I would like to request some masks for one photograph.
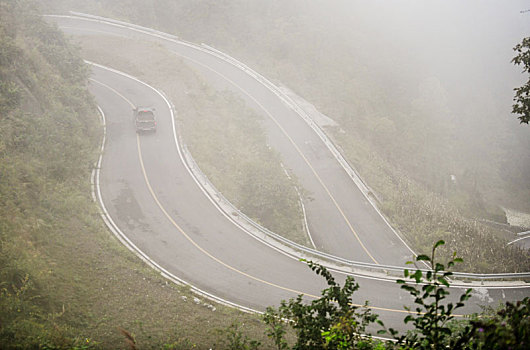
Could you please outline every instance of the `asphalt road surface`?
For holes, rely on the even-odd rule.
[[[218,90],[231,89],[242,97],[251,108],[264,115],[264,122],[269,144],[281,154],[283,164],[298,178],[302,186],[309,193],[311,200],[304,201],[310,231],[318,249],[350,260],[388,265],[401,265],[406,261],[411,260],[412,253],[363,195],[323,142],[301,117],[297,114],[266,87],[237,67],[217,57],[181,42],[170,41],[104,23],[68,18],[59,18],[57,23],[68,33],[76,35],[110,35],[158,42],[192,66]]]
[[[310,300],[318,295],[325,286],[324,281],[313,273],[306,265],[262,243],[249,235],[222,214],[202,191],[182,162],[174,137],[170,110],[161,96],[148,87],[132,79],[99,67],[94,67],[90,89],[106,116],[107,142],[100,173],[101,197],[110,216],[116,224],[139,249],[166,270],[198,288],[233,303],[259,310],[302,293]],[[351,181],[323,147],[318,146],[320,142],[297,116],[264,87],[233,67],[183,45],[168,42],[170,50],[183,50],[178,55],[195,55],[193,60],[204,60],[203,64],[212,67],[204,70],[219,80],[219,75],[210,69],[220,70],[224,75],[233,74],[230,79],[245,89],[249,103],[271,114],[270,139],[277,139],[274,146],[281,151],[284,163],[302,179],[303,185],[313,189],[314,202],[310,202],[312,232],[320,232],[317,245],[329,243],[325,250],[347,257],[370,262],[370,257],[355,238],[350,229],[344,230],[351,223],[370,254],[380,263],[399,264],[408,253],[392,231],[382,225]],[[354,299],[356,303],[363,304],[367,299],[388,326],[402,329],[403,305],[410,305],[411,299],[394,282],[371,277],[355,277],[361,286]],[[498,301],[517,300],[529,295],[527,288],[476,288],[463,313],[478,312],[481,304],[497,305]],[[79,19],[58,19],[59,24],[71,33],[83,34],[109,32],[119,35],[135,37],[139,35],[127,29]],[[136,135],[132,114],[132,105],[147,105],[156,107],[158,119],[158,129],[156,133]],[[453,297],[457,297],[463,288],[452,288]],[[354,248],[338,251],[346,243]],[[328,205],[332,197],[340,205]],[[363,210],[367,213],[365,218],[356,217]],[[272,119],[283,121],[280,128]],[[382,231],[371,231],[372,224]],[[345,275],[337,274],[337,279],[343,280]],[[318,224],[322,224],[323,231],[318,231]],[[345,219],[337,208],[345,213]],[[319,213],[319,207],[325,214]]]
[[[139,249],[167,270],[191,284],[214,295],[237,304],[259,310],[302,293],[310,300],[325,287],[324,281],[318,277],[304,264],[263,244],[246,233],[225,217],[219,211],[202,192],[181,161],[174,139],[170,112],[162,98],[149,88],[128,78],[101,68],[94,67],[90,88],[106,116],[107,140],[100,176],[102,199],[110,215],[118,226]],[[362,288],[355,295],[355,302],[361,304],[368,299],[389,325],[399,327],[404,316],[402,306],[410,303],[410,298],[393,282],[369,278],[357,278]],[[158,113],[158,129],[156,133],[136,134],[133,121],[131,104],[154,106]],[[482,288],[477,290],[466,312],[479,311],[478,304],[507,299],[518,299],[527,294],[526,289],[489,289]],[[458,295],[462,290],[455,288],[453,294]],[[338,280],[343,280],[345,276],[337,275]]]

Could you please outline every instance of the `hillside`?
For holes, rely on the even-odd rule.
[[[258,318],[219,306],[213,312],[204,300],[195,299],[188,289],[172,285],[145,265],[117,241],[104,226],[90,195],[90,176],[100,145],[101,129],[95,104],[87,89],[88,70],[79,55],[79,51],[55,28],[45,23],[34,9],[31,1],[10,1],[0,0],[0,300],[0,349],[62,349],[115,348],[127,347],[119,327],[131,333],[142,348],[186,349],[197,346],[205,348],[222,342],[230,324],[244,323],[247,331],[263,338]]]
[[[120,19],[170,32],[190,41],[207,43],[239,59],[280,85],[285,84],[339,124],[326,130],[342,149],[345,156],[378,195],[381,209],[417,252],[425,252],[441,237],[450,243],[444,248],[447,257],[455,250],[462,252],[466,265],[461,269],[478,272],[524,271],[530,267],[530,256],[505,244],[516,237],[516,228],[507,227],[503,207],[529,212],[530,130],[520,125],[510,113],[512,88],[518,83],[519,73],[510,63],[512,48],[520,39],[512,22],[518,3],[504,8],[501,17],[495,4],[484,6],[477,13],[472,3],[458,6],[436,2],[431,9],[398,3],[384,5],[367,2],[339,1],[328,7],[325,1],[315,1],[308,5],[302,1],[228,1],[131,1],[87,2],[56,0],[45,4],[48,11],[66,11],[72,9]],[[475,26],[469,26],[468,16],[477,16]],[[493,34],[489,28],[494,21],[500,31]],[[444,18],[451,18],[451,27],[444,28]],[[486,224],[490,220],[502,225],[493,227]]]
[[[255,1],[251,4],[243,0],[220,2],[208,0],[196,1],[92,1],[54,0],[45,4],[48,11],[78,10],[125,20],[176,34],[187,40],[206,43],[225,51],[278,82],[285,84],[339,123],[344,130],[388,163],[393,174],[401,172],[429,190],[448,196],[450,174],[456,175],[460,185],[453,201],[473,215],[491,217],[500,212],[488,202],[529,211],[528,162],[529,152],[528,129],[520,128],[516,119],[510,116],[512,91],[521,79],[517,68],[511,65],[512,49],[522,38],[516,33],[517,25],[509,22],[519,19],[518,2],[503,8],[502,16],[495,4],[479,6],[480,1],[458,6],[438,1],[427,7],[415,7],[414,2],[397,2],[387,5],[360,1],[337,1],[331,6],[326,6],[326,1],[314,1],[309,4],[303,1]],[[474,27],[469,25],[468,16],[476,16]],[[443,28],[445,18],[451,18],[450,27]],[[491,22],[498,28],[497,33],[491,32]]]

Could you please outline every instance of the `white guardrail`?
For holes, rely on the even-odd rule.
[[[182,138],[178,130],[178,140],[189,168],[205,191],[216,203],[222,211],[255,238],[271,246],[271,239],[280,244],[273,244],[275,248],[288,255],[301,259],[312,260],[316,259],[329,267],[345,272],[345,268],[351,271],[361,270],[374,271],[387,275],[402,274],[406,267],[375,264],[349,260],[310,248],[287,239],[267,229],[248,217],[238,209],[219,192],[200,169],[187,148],[182,142]],[[306,121],[309,125],[322,140],[364,195],[388,224],[387,220],[378,209],[371,197],[371,191],[356,172],[340,153],[337,147],[307,113],[275,85],[264,77],[236,59],[210,46],[204,44],[200,45],[182,40],[176,36],[153,29],[121,21],[98,16],[70,11],[74,18],[85,19],[114,25],[131,29],[145,34],[152,35],[166,40],[185,45],[210,54],[240,69],[265,86]],[[482,274],[459,272],[454,272],[453,276],[459,279],[480,281],[493,280],[530,280],[530,272]],[[397,235],[405,245],[407,244]]]

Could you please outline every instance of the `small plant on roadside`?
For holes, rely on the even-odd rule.
[[[492,317],[485,317],[474,320],[470,322],[472,330],[473,338],[470,344],[470,349],[504,349],[521,350],[530,348],[530,298],[526,297],[522,301],[518,301],[514,303],[508,302]]]
[[[234,350],[254,350],[258,349],[261,344],[259,341],[251,339],[240,330],[240,323],[233,323],[223,332],[226,336],[225,341],[225,349]]]
[[[269,326],[266,330],[266,335],[271,339],[272,339],[278,350],[288,349],[288,344],[285,338],[286,331],[286,326],[288,321],[281,318],[279,312],[275,309],[271,307],[267,307],[266,311],[263,316],[263,322]]]
[[[273,339],[278,349],[287,349],[288,345],[284,338],[285,331],[283,319],[296,333],[297,339],[292,348],[297,350],[306,349],[337,349],[372,348],[372,343],[369,335],[363,336],[368,325],[376,322],[382,324],[377,315],[373,314],[367,306],[360,307],[353,304],[352,296],[359,288],[353,277],[348,276],[342,287],[337,283],[331,273],[324,267],[309,261],[308,265],[312,270],[326,279],[328,287],[322,291],[322,297],[307,304],[304,300],[303,295],[299,295],[296,299],[292,299],[288,302],[283,301],[278,310],[269,307],[264,317],[265,322],[269,327],[267,335]]]
[[[464,306],[465,301],[471,297],[471,289],[467,289],[460,297],[456,304],[443,302],[450,293],[448,289],[450,285],[449,278],[453,273],[445,270],[445,266],[435,260],[435,253],[437,248],[446,242],[439,240],[432,248],[431,256],[421,255],[416,257],[416,262],[427,262],[431,268],[425,272],[419,269],[412,273],[406,268],[403,275],[410,281],[400,279],[396,282],[413,297],[416,307],[413,312],[405,317],[404,324],[413,323],[414,330],[408,332],[404,335],[398,336],[396,331],[390,328],[390,332],[397,340],[399,345],[403,345],[407,348],[422,349],[429,349],[462,348],[471,337],[471,331],[469,327],[465,327],[460,334],[452,334],[448,322],[455,318],[454,311]],[[454,253],[452,259],[446,264],[449,270],[455,263],[463,261]],[[410,313],[412,308],[405,307]]]

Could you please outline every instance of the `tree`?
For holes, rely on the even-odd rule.
[[[515,93],[514,99],[515,103],[512,109],[512,113],[520,115],[518,116],[519,122],[528,124],[530,120],[530,79],[522,86],[514,89]],[[511,61],[516,65],[523,65],[523,73],[530,73],[530,37],[525,37],[522,42],[514,47],[514,51],[518,53]]]
[[[373,314],[366,303],[362,308],[353,303],[352,296],[359,288],[353,277],[348,276],[343,286],[339,284],[328,270],[322,265],[309,261],[308,265],[312,270],[326,279],[328,287],[322,291],[322,297],[309,303],[304,302],[302,294],[288,302],[282,301],[281,305],[278,310],[268,307],[263,319],[268,326],[267,334],[275,342],[277,349],[309,350],[328,349],[373,349],[376,345],[369,334],[365,335],[367,326],[373,323],[377,323],[383,326],[377,315]],[[296,343],[290,348],[284,337],[286,332],[285,325],[293,328],[296,334]]]

